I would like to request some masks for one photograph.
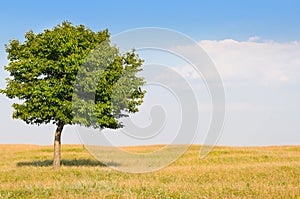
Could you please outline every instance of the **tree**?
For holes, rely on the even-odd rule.
[[[115,129],[123,126],[117,119],[128,116],[128,113],[138,111],[138,106],[142,103],[145,92],[140,89],[144,82],[143,78],[135,76],[141,69],[143,62],[133,50],[122,55],[117,48],[110,43],[110,35],[108,30],[94,32],[83,25],[75,26],[68,22],[64,22],[49,30],[45,30],[41,33],[35,35],[31,30],[25,34],[25,41],[22,43],[15,39],[10,41],[6,48],[8,55],[9,64],[4,68],[10,73],[10,77],[6,79],[7,83],[6,88],[0,91],[9,98],[16,98],[21,101],[12,105],[14,109],[13,118],[21,119],[28,124],[43,124],[52,123],[57,125],[54,138],[54,157],[53,166],[55,169],[60,167],[61,147],[61,137],[64,126],[76,124],[97,128],[111,128]]]

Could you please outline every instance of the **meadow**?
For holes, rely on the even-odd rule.
[[[88,152],[83,145],[62,145],[62,164],[61,169],[54,171],[52,167],[53,150],[52,146],[19,145],[0,145],[1,155],[0,160],[0,198],[214,198],[300,198],[300,146],[248,147],[215,147],[211,153],[203,159],[198,158],[200,146],[195,145],[190,147],[184,155],[167,167],[158,171],[148,173],[136,174],[121,172],[107,167],[95,159]],[[153,150],[153,147],[133,147],[132,150]]]

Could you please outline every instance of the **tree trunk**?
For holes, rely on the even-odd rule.
[[[58,126],[57,124],[57,128],[55,132],[54,145],[54,156],[53,167],[54,169],[58,169],[60,167],[61,153],[61,136],[64,125],[62,122],[59,122]]]

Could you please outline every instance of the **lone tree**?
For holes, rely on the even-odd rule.
[[[111,128],[115,129],[123,126],[117,119],[127,116],[128,113],[138,111],[138,106],[142,103],[145,92],[139,88],[145,83],[142,77],[135,76],[140,70],[143,62],[133,50],[124,54],[119,53],[118,49],[110,44],[110,35],[108,30],[94,32],[83,25],[75,26],[68,22],[64,22],[49,30],[45,30],[41,33],[35,35],[31,30],[25,34],[25,41],[21,43],[17,40],[11,40],[6,47],[9,63],[5,68],[11,75],[7,80],[6,88],[0,91],[9,98],[16,98],[21,101],[12,105],[14,109],[13,118],[21,119],[28,124],[43,124],[52,123],[57,125],[54,137],[54,157],[53,166],[56,170],[60,165],[61,149],[61,135],[65,125],[81,124],[88,127],[101,128]]]

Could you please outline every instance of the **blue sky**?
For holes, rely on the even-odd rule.
[[[0,44],[0,88],[4,87],[7,74],[2,67],[7,64],[4,46],[10,39],[15,38],[22,40],[25,32],[31,29],[35,32],[40,32],[46,28],[50,28],[66,20],[76,24],[84,24],[95,31],[108,28],[112,35],[132,28],[149,27],[159,27],[173,29],[191,37],[201,45],[215,63],[224,81],[228,110],[224,132],[219,144],[224,145],[265,145],[300,144],[299,127],[300,120],[296,112],[300,112],[299,97],[300,82],[296,79],[300,76],[299,48],[300,34],[300,1],[294,0],[251,0],[247,1],[231,0],[173,1],[88,1],[48,1],[48,2],[28,0],[29,1],[5,1],[1,3],[0,14],[1,19],[0,24],[1,29]],[[11,101],[7,100],[4,96],[0,96],[1,118],[0,143],[22,143],[51,144],[54,127],[38,127],[28,126],[19,121],[12,121],[10,117],[11,111],[10,107]],[[64,137],[66,143],[79,142],[75,135]],[[21,136],[21,129],[32,136]],[[46,131],[43,135],[37,132]]]
[[[266,0],[262,1],[256,0],[247,1],[229,0],[176,1],[157,1],[159,0],[141,2],[139,1],[58,1],[45,2],[29,0],[27,1],[8,1],[2,2],[0,15],[3,20],[1,20],[1,42],[13,37],[20,37],[26,31],[30,29],[40,31],[47,27],[51,27],[64,20],[68,20],[76,24],[83,23],[95,30],[99,29],[108,28],[112,34],[125,30],[138,27],[151,26],[156,26],[174,29],[187,34],[197,40],[204,39],[216,39],[233,38],[239,40],[244,40],[254,35],[258,35],[263,38],[284,41],[297,40],[300,34],[299,20],[300,14],[299,10],[300,2],[296,0],[293,1],[289,0],[284,1],[280,0]]]

